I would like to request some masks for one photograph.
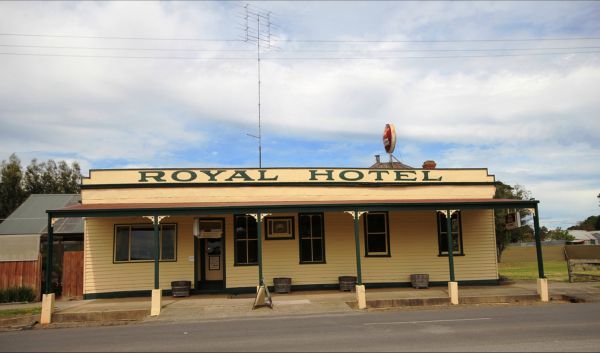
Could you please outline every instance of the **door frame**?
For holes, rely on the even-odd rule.
[[[205,240],[194,236],[194,290],[200,292],[208,290],[203,286],[206,282],[206,268],[205,261],[206,263],[205,248]],[[202,220],[221,221],[222,225],[223,233],[221,237],[222,257],[222,261],[223,283],[222,288],[216,290],[223,292],[226,288],[226,219],[223,217],[203,217],[197,219]]]

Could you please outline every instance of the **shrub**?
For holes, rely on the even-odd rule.
[[[15,287],[11,288],[5,289],[0,289],[0,303],[17,302],[33,302],[36,297],[34,292],[32,288],[28,287]]]

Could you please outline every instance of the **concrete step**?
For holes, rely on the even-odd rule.
[[[397,299],[371,300],[367,300],[367,308],[379,308],[402,307],[425,306],[446,305],[450,305],[450,299],[447,297],[440,297],[438,298],[419,298]],[[490,304],[513,303],[522,303],[535,302],[539,301],[539,295],[499,295],[495,296],[464,296],[459,298],[459,304]]]
[[[80,312],[65,312],[63,313],[59,312],[52,314],[52,323],[77,322],[107,322],[130,321],[139,321],[150,315],[150,310],[146,309],[137,309],[133,310],[113,311]]]

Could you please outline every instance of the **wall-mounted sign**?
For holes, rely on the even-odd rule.
[[[520,215],[520,214],[517,210],[517,212],[508,213],[505,218],[505,226],[507,230],[510,230],[518,228],[521,226]]]
[[[276,239],[294,239],[294,226],[293,217],[270,217],[266,219],[266,230],[265,239],[269,240]]]
[[[396,135],[395,128],[393,124],[386,124],[383,134],[383,142],[385,150],[388,153],[393,153],[396,143]]]
[[[220,270],[220,266],[221,258],[220,256],[208,256],[209,261],[209,270],[216,271]]]

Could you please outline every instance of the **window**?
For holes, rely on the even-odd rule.
[[[451,228],[453,247],[453,255],[464,255],[463,250],[461,229],[460,212],[455,212],[451,217]],[[447,221],[447,217],[444,213],[438,212],[437,215],[438,229],[439,255],[447,255],[448,253]]]
[[[390,256],[388,223],[387,218],[388,216],[387,212],[369,212],[364,219],[365,225],[365,256]]]
[[[298,214],[299,232],[299,241],[300,263],[325,263],[324,235],[323,214],[319,213],[313,214]]]
[[[153,225],[115,225],[114,256],[114,262],[127,262],[150,261],[154,260],[154,229]],[[159,259],[162,261],[176,261],[176,224],[161,224],[159,227]]]
[[[257,226],[257,222],[253,217],[246,215],[236,215],[234,218],[235,230],[234,239],[235,265],[254,265],[258,264],[258,247]]]

